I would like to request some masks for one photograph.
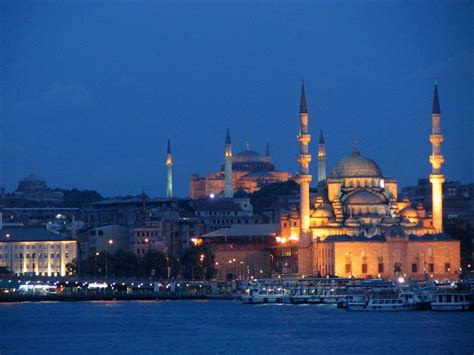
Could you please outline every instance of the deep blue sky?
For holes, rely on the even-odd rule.
[[[124,1],[118,3],[111,1],[0,1],[1,141],[2,184],[10,191],[16,189],[17,181],[32,171],[47,179],[50,186],[95,189],[106,195],[141,193],[142,186],[150,196],[164,196],[166,139],[171,136],[174,158],[175,193],[187,196],[189,177],[192,173],[206,174],[219,168],[223,160],[223,146],[226,128],[230,127],[234,152],[242,150],[248,140],[252,148],[262,152],[266,141],[270,142],[273,160],[278,168],[296,172],[298,113],[301,80],[305,81],[313,143],[311,147],[315,157],[317,137],[321,128],[326,138],[329,171],[339,159],[351,153],[353,139],[357,138],[361,153],[376,160],[385,176],[397,178],[401,187],[429,174],[431,111],[434,79],[439,83],[446,164],[444,170],[448,180],[473,181],[474,45],[474,3],[467,1],[428,1],[414,2],[348,1],[208,2],[188,1],[177,5],[170,2]],[[316,176],[316,163],[310,167]]]

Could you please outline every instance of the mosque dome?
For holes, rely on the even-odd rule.
[[[333,212],[328,206],[324,205],[323,205],[316,208],[312,215],[312,217],[319,218],[333,218],[334,216]]]
[[[256,162],[267,161],[265,157],[261,156],[258,152],[248,149],[246,149],[238,153],[233,157],[233,161],[236,162]]]
[[[345,204],[358,205],[362,205],[373,204],[378,205],[384,203],[384,201],[378,196],[366,190],[362,189],[349,196],[345,202]]]
[[[407,207],[400,211],[400,216],[403,218],[409,219],[418,218],[418,214],[416,210],[412,207]]]
[[[21,180],[21,181],[26,182],[39,182],[46,181],[37,175],[33,173],[29,174],[31,175],[28,175]]]
[[[232,166],[233,170],[254,172],[257,171],[261,172],[270,171],[274,171],[275,169],[274,165],[271,162],[270,156],[263,155],[253,150],[252,151],[248,145],[246,149],[232,156]]]
[[[337,163],[332,172],[331,177],[334,178],[366,177],[382,177],[381,171],[377,164],[372,160],[368,158],[361,155],[356,148],[352,155],[344,158]]]

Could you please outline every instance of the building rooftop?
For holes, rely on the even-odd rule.
[[[74,240],[70,237],[61,235],[48,231],[45,227],[23,227],[5,227],[1,229],[0,242],[7,242],[11,241],[16,242],[39,241],[63,241]],[[10,235],[10,237],[6,237],[6,235]]]
[[[206,234],[202,236],[203,238],[216,237],[237,237],[260,236],[272,236],[279,232],[280,228],[280,224],[257,224],[253,225],[233,225],[229,228],[223,228]]]

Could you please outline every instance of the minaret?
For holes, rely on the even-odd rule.
[[[166,160],[167,172],[167,187],[166,194],[167,198],[171,198],[173,197],[173,193],[172,172],[172,167],[173,163],[170,144],[170,140],[168,137],[167,150],[167,156]]]
[[[297,137],[300,147],[300,151],[297,159],[300,165],[300,170],[296,177],[296,180],[300,186],[300,233],[299,240],[298,263],[298,273],[302,275],[312,274],[311,244],[312,240],[310,228],[310,198],[309,190],[312,177],[309,173],[309,165],[311,161],[311,156],[309,153],[309,143],[312,137],[308,132],[308,114],[304,87],[304,83],[302,86],[300,106],[300,130]]]
[[[271,161],[270,147],[268,141],[266,144],[265,150],[265,154],[264,156],[266,161],[270,163]]]
[[[320,133],[318,145],[318,183],[322,181],[326,180],[326,151],[324,138],[322,130],[321,129]]]
[[[430,136],[430,141],[432,145],[432,153],[430,156],[430,163],[432,166],[432,172],[429,177],[432,185],[432,218],[433,226],[436,232],[439,233],[443,232],[443,224],[442,217],[443,219],[442,206],[442,185],[445,179],[445,178],[441,171],[441,167],[444,162],[444,157],[441,152],[441,144],[445,138],[441,133],[440,121],[441,121],[439,100],[437,83],[435,83],[432,116],[432,133]]]
[[[232,173],[232,154],[231,141],[229,129],[227,131],[225,142],[225,160],[224,171],[225,175],[224,192],[224,198],[233,198]]]

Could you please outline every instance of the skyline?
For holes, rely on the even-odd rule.
[[[357,139],[360,152],[378,163],[385,177],[397,178],[400,187],[416,184],[417,178],[429,178],[431,114],[434,80],[438,80],[446,162],[443,168],[447,180],[472,181],[472,114],[474,110],[474,53],[472,21],[469,17],[474,8],[469,2],[424,4],[381,4],[340,2],[343,6],[321,3],[271,4],[271,12],[261,3],[244,6],[188,3],[184,10],[169,3],[115,4],[50,3],[42,6],[29,1],[21,5],[6,2],[1,4],[6,36],[1,43],[4,52],[2,90],[2,183],[8,191],[15,190],[17,181],[34,171],[53,187],[93,189],[107,196],[138,194],[144,189],[150,196],[166,196],[166,147],[168,135],[172,144],[174,192],[176,196],[188,196],[190,175],[194,173],[204,175],[214,171],[224,163],[224,140],[227,127],[231,131],[234,154],[244,149],[248,140],[251,148],[263,154],[267,140],[277,169],[296,173],[299,91],[304,78],[310,119],[309,131],[314,136],[309,148],[315,157],[319,132],[323,131],[326,140],[328,175],[338,160],[352,152],[353,140]],[[316,176],[317,164],[314,160],[310,166],[311,174]],[[176,14],[179,10],[181,21],[172,21]],[[57,16],[47,17],[52,9]]]

